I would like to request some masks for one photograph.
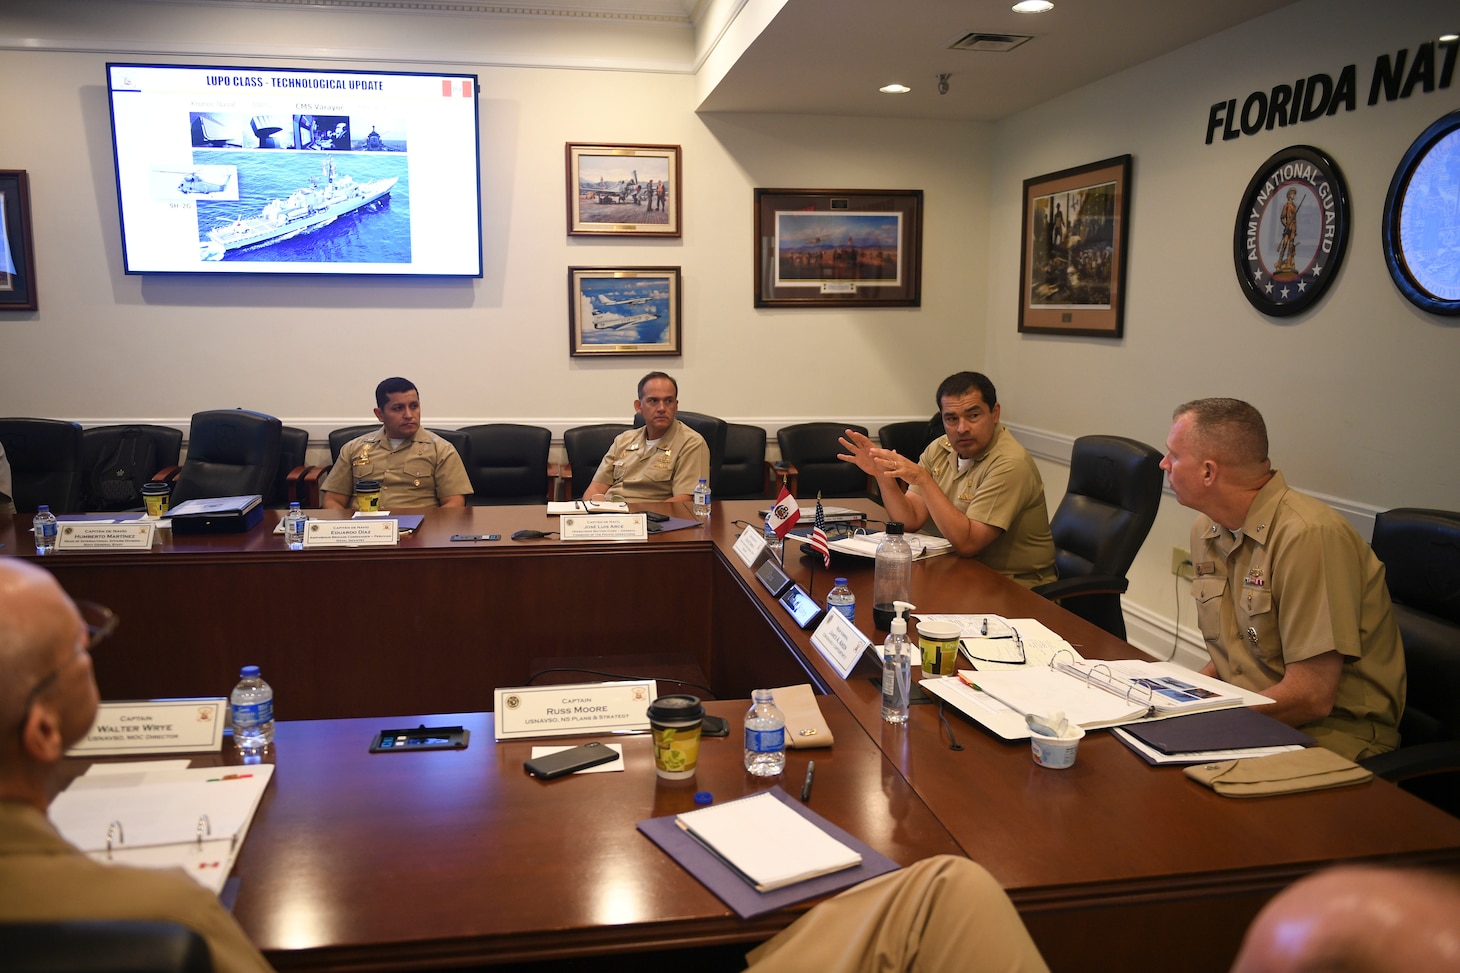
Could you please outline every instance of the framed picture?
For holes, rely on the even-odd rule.
[[[1460,182],[1460,110],[1447,114],[1427,128],[1405,153],[1394,175],[1385,202],[1382,227],[1382,245],[1388,269],[1396,285],[1411,303],[1430,313],[1460,315],[1460,260],[1456,260],[1456,241],[1460,239],[1460,210],[1455,203]]]
[[[1129,154],[1025,180],[1023,184],[1023,211],[1018,332],[1119,338],[1123,336],[1131,158]]]
[[[679,145],[631,145],[566,143],[567,192],[567,230],[569,235],[680,237],[682,224],[681,149]]]
[[[1234,229],[1234,260],[1237,277],[1249,302],[1262,313],[1278,317],[1296,314],[1312,306],[1332,283],[1346,251],[1350,219],[1346,185],[1335,163],[1313,146],[1295,145],[1273,154],[1257,169],[1242,196]]]
[[[23,170],[0,170],[0,311],[34,311],[38,309],[27,172]]]
[[[613,356],[676,356],[681,354],[680,293],[680,267],[645,267],[611,268],[570,267],[568,271],[570,344],[570,355],[576,357]]]
[[[755,189],[755,307],[833,307],[920,306],[923,191],[919,190],[833,190]]]

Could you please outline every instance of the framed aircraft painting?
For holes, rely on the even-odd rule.
[[[0,311],[37,311],[37,300],[27,172],[23,170],[0,170]]]
[[[566,144],[567,193],[567,231],[569,235],[609,236],[680,237],[682,210],[681,175],[681,148],[677,145]]]
[[[570,355],[574,357],[633,356],[676,356],[681,354],[681,295],[679,267],[570,267],[568,271],[570,346]]]

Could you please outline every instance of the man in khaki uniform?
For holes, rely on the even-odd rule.
[[[375,480],[381,483],[380,509],[465,506],[465,495],[471,492],[470,479],[453,445],[422,427],[418,390],[410,381],[394,376],[377,385],[375,417],[382,422],[382,428],[350,441],[342,448],[335,464],[320,486],[325,508],[347,509],[351,504],[357,480]]]
[[[1383,566],[1354,528],[1330,506],[1290,489],[1281,473],[1270,467],[1266,426],[1256,408],[1237,399],[1212,398],[1186,403],[1175,410],[1162,465],[1179,502],[1200,512],[1190,534],[1198,620],[1211,660],[1201,671],[1276,700],[1261,711],[1310,733],[1322,745],[1352,760],[1391,750],[1399,745],[1398,723],[1405,701],[1406,673],[1398,628],[1394,619]]]
[[[215,896],[178,869],[138,868],[98,863],[67,842],[47,819],[47,809],[59,783],[55,772],[67,748],[82,739],[95,719],[99,697],[89,652],[107,629],[91,634],[76,607],[50,574],[17,558],[0,558],[0,752],[0,923],[69,920],[145,920],[177,922],[196,931],[207,941],[214,968],[222,973],[265,973],[271,968]]]
[[[13,497],[12,475],[10,466],[4,452],[3,445],[0,445],[0,514],[7,513],[12,514],[16,513]]]
[[[710,463],[709,447],[701,435],[677,420],[678,402],[676,381],[664,372],[651,372],[639,381],[634,411],[644,418],[645,426],[620,434],[610,446],[585,494],[585,499],[637,502],[689,501],[700,478],[708,478]]]
[[[976,558],[1028,588],[1058,579],[1042,479],[1031,456],[999,422],[1000,408],[993,383],[979,372],[959,372],[944,380],[936,396],[946,434],[930,444],[917,462],[894,451],[875,448],[866,436],[849,429],[841,442],[848,452],[838,456],[876,477],[890,520],[902,521],[907,529],[945,536],[961,556]],[[911,485],[905,495],[897,480]]]

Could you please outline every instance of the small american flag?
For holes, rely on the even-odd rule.
[[[826,524],[824,512],[821,500],[821,494],[818,492],[815,510],[813,530],[810,537],[810,544],[813,550],[822,554],[824,566],[829,568],[830,562],[830,554],[827,537],[825,531]]]

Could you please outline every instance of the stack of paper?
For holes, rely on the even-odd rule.
[[[676,818],[677,825],[759,891],[764,892],[857,866],[863,860],[860,853],[837,840],[767,792],[749,797],[680,814]]]

